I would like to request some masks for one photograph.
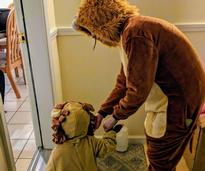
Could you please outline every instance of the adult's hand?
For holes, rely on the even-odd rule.
[[[103,127],[106,132],[110,130],[116,125],[118,121],[112,117],[111,117],[105,121]]]
[[[103,119],[103,116],[102,115],[98,113],[96,117],[95,130],[97,130],[100,126]]]

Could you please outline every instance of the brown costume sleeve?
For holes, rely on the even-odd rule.
[[[128,40],[124,47],[128,58],[127,74],[126,83],[127,88],[126,92],[126,96],[120,100],[118,104],[114,106],[113,116],[118,119],[125,119],[137,111],[140,106],[144,103],[151,89],[155,79],[155,77],[158,61],[158,56],[157,51],[151,40],[149,40],[143,37],[135,37]]]
[[[118,74],[117,81],[115,87],[112,91],[107,99],[104,104],[103,103],[99,111],[97,112],[99,113],[104,117],[105,117],[109,114],[112,114],[113,110],[113,107],[117,104],[118,104],[120,99],[124,97],[126,92],[126,79],[124,73],[123,68],[121,65],[121,70],[119,76]]]

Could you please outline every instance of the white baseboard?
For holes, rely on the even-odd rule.
[[[146,137],[144,136],[128,136],[129,143],[132,144],[145,144],[146,142]]]
[[[176,23],[175,26],[176,26],[183,32],[205,32],[205,23]]]
[[[128,140],[130,144],[145,144],[146,142],[146,137],[142,135],[143,136],[128,136]],[[101,138],[103,137],[100,135],[94,137]]]

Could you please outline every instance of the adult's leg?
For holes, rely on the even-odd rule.
[[[4,101],[5,87],[5,79],[3,71],[0,70],[0,91],[2,99],[3,103]]]
[[[164,136],[160,138],[154,138],[147,136],[147,148],[148,146],[147,153],[150,163],[149,170],[152,171],[175,171],[176,167],[182,156],[187,145],[188,145],[189,141],[191,138],[194,130],[196,126],[197,114],[192,118],[192,124],[189,126],[186,125],[187,113],[187,106],[184,101],[182,101],[179,99],[169,99],[170,101],[169,102],[167,118],[167,128],[166,132]]]
[[[168,134],[170,135],[165,138],[164,136],[164,141],[159,141],[161,140],[147,138],[148,150],[147,152],[149,159],[150,164],[149,169],[151,171],[175,171],[176,169],[176,167],[182,156],[186,147],[187,146],[192,135],[192,133],[191,132],[186,135],[176,135],[176,133],[172,134],[174,135]]]

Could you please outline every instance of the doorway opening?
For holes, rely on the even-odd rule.
[[[15,69],[11,70],[13,79],[19,92],[19,95],[15,93],[11,83],[6,73],[4,73],[5,81],[4,102],[3,106],[5,111],[4,113],[9,134],[13,155],[13,156],[17,171],[22,171],[27,170],[36,150],[37,150],[35,138],[33,129],[32,114],[29,92],[27,83],[24,79],[24,67],[16,67]],[[7,55],[7,51],[13,46],[8,46],[10,37],[14,35],[9,34],[9,29],[13,30],[16,24],[14,24],[8,28],[8,23],[12,22],[16,22],[16,17],[12,18],[10,17],[12,9],[14,8],[14,14],[15,12],[15,7],[12,0],[4,0],[0,7],[2,9],[9,9],[10,11],[8,14],[6,24],[7,22],[5,33],[2,32],[1,41],[5,40],[5,48],[1,48],[1,56],[5,56],[7,58],[12,55]],[[24,58],[23,55],[21,55],[21,58]],[[23,54],[21,51],[20,54]],[[17,46],[19,45],[15,45],[15,47]],[[6,63],[3,65],[7,65]]]
[[[39,153],[40,149],[49,149],[52,145],[51,141],[50,124],[49,115],[50,117],[50,111],[53,105],[53,93],[50,69],[47,36],[46,37],[47,32],[45,22],[43,17],[44,13],[43,8],[38,6],[42,6],[41,0],[37,1],[17,0],[4,0],[1,4],[0,8],[10,8],[9,4],[14,3],[12,6],[15,10],[18,29],[18,36],[22,35],[21,40],[25,39],[21,44],[21,49],[25,74],[26,72],[26,83],[24,82],[22,70],[19,68],[12,71],[12,75],[19,91],[21,97],[16,96],[6,74],[5,77],[5,94],[4,109],[5,113],[3,118],[8,129],[9,139],[6,143],[12,146],[13,152],[12,162],[9,163],[15,163],[16,169],[18,171],[25,171],[31,168]],[[4,129],[0,131],[7,133],[6,127]],[[5,53],[9,50],[2,50],[1,53]],[[7,39],[7,33],[3,38]],[[29,11],[33,8],[33,12]],[[36,21],[34,26],[33,21]]]

